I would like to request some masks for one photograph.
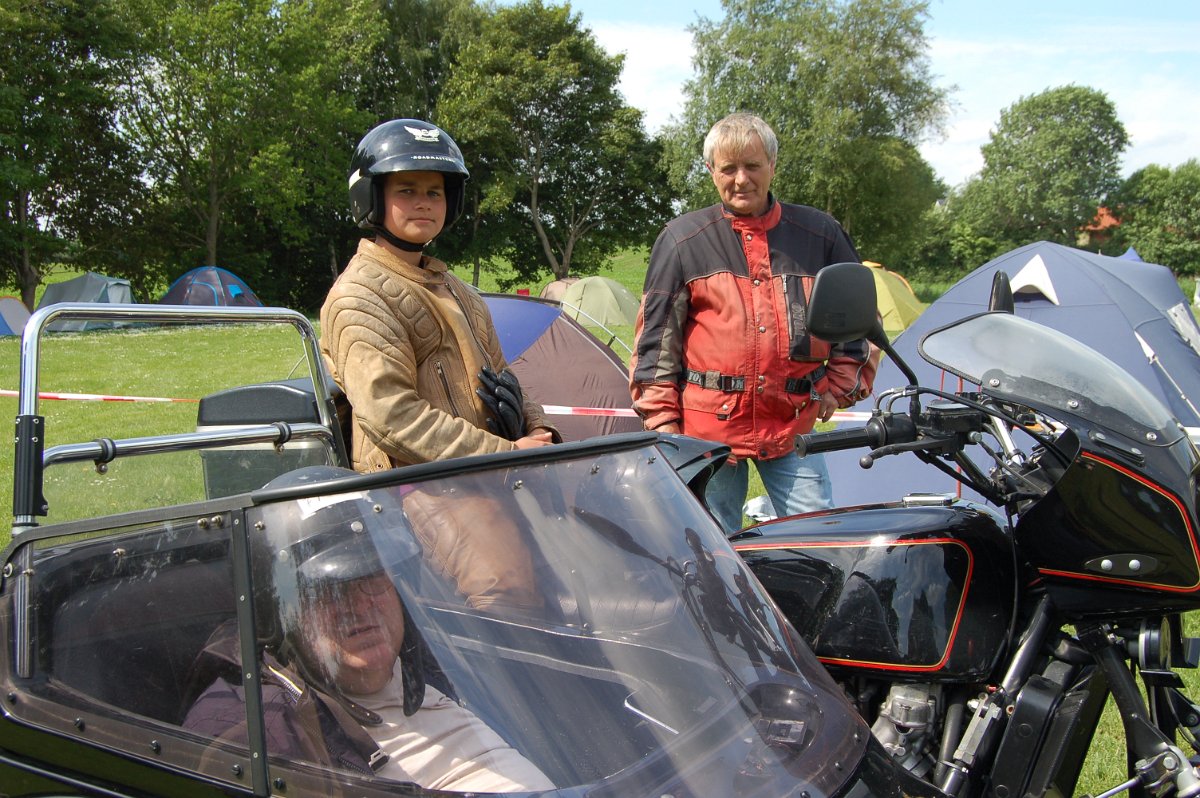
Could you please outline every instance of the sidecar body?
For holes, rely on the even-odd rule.
[[[731,546],[686,482],[706,470],[704,452],[648,433],[612,436],[539,449],[440,462],[366,475],[335,469],[346,464],[335,410],[307,320],[282,310],[55,306],[36,313],[25,333],[16,447],[13,532],[0,577],[0,791],[6,795],[201,796],[450,795],[452,780],[420,781],[349,766],[336,756],[325,725],[304,727],[306,747],[296,749],[274,734],[280,679],[272,641],[289,594],[287,551],[262,546],[262,539],[333,506],[362,505],[374,520],[350,526],[404,607],[404,633],[422,655],[400,654],[410,675],[474,718],[546,778],[524,794],[579,796],[743,796],[934,795],[897,767]],[[298,331],[310,365],[307,379],[214,392],[202,406],[194,429],[156,437],[108,438],[46,446],[45,418],[38,413],[37,352],[40,331],[50,320],[104,313],[132,322],[278,323]],[[54,522],[42,487],[47,470],[73,464],[101,471],[121,461],[182,452],[200,454],[206,494],[197,500]],[[524,563],[521,601],[487,600],[448,564],[446,526],[452,520],[460,537],[510,535],[504,556]],[[243,702],[229,727],[217,732],[208,714],[197,722],[197,705],[216,686]],[[233,645],[216,682],[209,666],[218,641]],[[325,477],[280,485],[279,476],[315,466]],[[315,679],[294,689],[325,691],[340,703],[335,687]],[[167,481],[167,473],[146,469],[142,482]]]

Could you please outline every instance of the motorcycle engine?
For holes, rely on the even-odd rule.
[[[936,732],[941,686],[934,684],[892,684],[871,731],[892,757],[904,768],[918,777],[926,777],[936,765]]]

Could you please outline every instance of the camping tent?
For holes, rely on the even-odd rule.
[[[891,340],[909,326],[923,311],[924,305],[915,295],[909,283],[902,275],[886,269],[879,263],[868,261],[862,262],[870,268],[875,279],[878,308],[883,321],[884,331]]]
[[[110,277],[92,272],[87,272],[83,275],[61,282],[47,285],[38,304],[38,309],[54,304],[71,302],[127,304],[132,302],[132,291],[130,281],[123,279]],[[117,322],[81,320],[60,320],[50,324],[46,329],[52,331],[78,331],[111,328],[122,324]]]
[[[968,274],[931,305],[892,345],[915,371],[922,385],[952,391],[959,389],[958,379],[923,361],[915,349],[925,334],[956,319],[986,310],[994,273],[1002,270],[1010,277],[1016,314],[1055,328],[1090,346],[1121,366],[1165,404],[1186,428],[1200,427],[1200,330],[1170,269],[1155,264],[1105,256],[1046,242],[1038,242],[1007,252]],[[833,453],[827,457],[837,504],[847,504],[896,499],[908,492],[956,492],[958,484],[930,467],[915,467],[912,456],[881,457],[868,472],[857,466],[861,451]],[[894,363],[885,357],[875,383],[876,392],[905,383]]]
[[[26,324],[31,314],[22,302],[14,296],[2,296],[0,300],[0,335],[21,335]]]
[[[545,285],[538,296],[542,298],[560,301],[568,287],[579,280],[579,277],[567,277],[551,281]]]
[[[214,266],[205,266],[190,270],[176,280],[159,301],[160,304],[179,305],[229,306],[262,306],[263,304],[249,287],[240,277],[225,269]]]
[[[629,290],[615,280],[600,276],[590,276],[578,280],[567,287],[560,300],[566,312],[583,323],[606,327],[617,325],[634,326],[640,302]]]
[[[598,435],[641,430],[641,421],[633,414],[626,368],[613,351],[565,313],[558,303],[535,298],[503,294],[483,294],[492,315],[504,355],[527,393],[546,406],[549,419],[569,441]]]

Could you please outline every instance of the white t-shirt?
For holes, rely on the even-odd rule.
[[[403,715],[403,682],[398,661],[391,680],[383,690],[370,696],[355,696],[353,700],[383,717],[382,725],[364,727],[390,759],[376,775],[389,779],[414,782],[425,788],[469,792],[517,792],[554,789],[555,785],[534,765],[512,747],[475,715],[433,687],[427,684],[421,708],[412,717]]]

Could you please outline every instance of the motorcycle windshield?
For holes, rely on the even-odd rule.
[[[1086,345],[1058,331],[1008,313],[985,313],[957,321],[927,334],[918,345],[922,357],[930,363],[978,385],[988,394],[1085,418],[1142,443],[1170,444],[1182,437],[1183,431],[1162,403],[1118,365]]]
[[[444,789],[605,796],[830,796],[846,786],[867,749],[868,730],[655,446],[618,451],[584,447],[576,458],[475,470],[408,484],[376,484],[363,491],[264,504],[252,509],[251,526],[266,536],[285,528],[291,542],[254,549],[259,639],[275,637],[263,653],[264,661],[302,670],[327,693],[342,696],[397,728],[425,729],[431,740],[396,744],[385,729],[363,723],[391,757],[376,775]],[[389,624],[375,617],[386,607],[394,617],[402,606],[402,624]]]

